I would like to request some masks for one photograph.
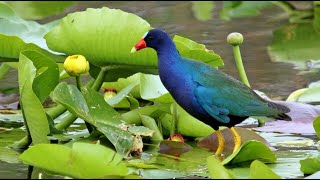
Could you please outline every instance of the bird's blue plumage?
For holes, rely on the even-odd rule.
[[[178,104],[190,114],[200,120],[210,125],[216,130],[220,126],[233,126],[250,116],[260,116],[287,117],[284,113],[288,112],[289,108],[264,100],[248,87],[241,82],[222,72],[213,67],[202,62],[190,59],[180,56],[172,40],[168,34],[158,29],[154,29],[149,31],[145,38],[147,46],[153,48],[157,51],[159,75],[162,82],[167,89],[171,94]]]

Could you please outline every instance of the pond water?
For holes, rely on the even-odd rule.
[[[197,20],[192,10],[192,3],[188,1],[183,2],[167,1],[117,1],[97,2],[82,2],[68,9],[64,13],[39,21],[43,23],[50,21],[53,19],[60,18],[69,13],[85,9],[89,7],[97,8],[105,6],[119,9],[136,14],[149,22],[152,27],[167,30],[172,36],[176,34],[206,45],[207,49],[214,51],[224,59],[225,66],[221,70],[238,79],[238,76],[233,57],[232,48],[226,41],[228,34],[232,32],[240,32],[244,37],[244,43],[240,46],[243,62],[252,88],[259,90],[265,93],[272,99],[285,99],[292,92],[298,89],[306,87],[310,82],[318,80],[319,74],[298,74],[301,72],[295,69],[294,65],[286,63],[272,62],[271,61],[267,51],[267,46],[271,44],[272,38],[272,32],[276,29],[288,23],[287,19],[275,19],[284,15],[283,11],[276,7],[271,7],[262,11],[261,15],[253,17],[242,18],[226,21],[219,19],[219,13],[222,6],[222,2],[215,2],[215,7],[212,14],[212,19],[205,21]],[[28,178],[28,166],[21,164],[12,164],[0,161],[0,178]],[[13,87],[18,87],[17,80],[17,75],[15,70],[11,70],[7,78],[0,81],[0,86]],[[301,174],[296,175],[301,177]]]

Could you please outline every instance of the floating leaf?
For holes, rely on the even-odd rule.
[[[224,1],[223,4],[223,8],[220,12],[220,18],[225,20],[229,20],[232,18],[238,18],[254,16],[260,14],[260,10],[266,7],[268,7],[272,5],[271,2],[265,1],[254,2],[252,1]]]
[[[208,1],[192,1],[192,9],[193,13],[196,18],[197,19],[201,21],[205,21],[210,20],[212,19],[214,6],[214,2]]]
[[[310,83],[307,88],[305,88],[299,89],[295,91],[289,95],[286,101],[291,101],[304,103],[315,104],[319,104],[320,102],[320,87],[319,82],[312,82],[314,83]]]
[[[40,144],[29,148],[23,153],[21,155],[19,159],[23,161],[24,163],[41,168],[49,171],[76,178],[104,178],[110,176],[124,176],[128,174],[128,170],[122,161],[122,156],[118,154],[112,150],[103,146],[99,144],[82,143],[74,143],[71,148],[63,145],[55,144]],[[50,158],[47,156],[50,155]]]
[[[320,7],[320,2],[316,1],[313,1],[314,5],[313,7],[314,9],[314,14],[313,25],[314,29],[318,32],[320,32],[320,9],[319,5]]]
[[[251,163],[250,168],[250,179],[281,179],[281,177],[275,173],[266,165],[258,160],[255,160]]]
[[[8,163],[19,163],[18,157],[19,157],[21,153],[12,149],[5,147],[0,147],[0,160]]]
[[[174,43],[175,43],[178,50],[181,55],[185,57],[201,61],[206,63],[210,65],[215,67],[218,66],[223,66],[224,64],[220,56],[214,53],[214,51],[206,49],[205,45],[196,43],[196,42],[186,38],[176,35],[175,35],[173,39]]]
[[[146,100],[158,102],[163,103],[170,103],[174,102],[173,98],[172,97],[162,83],[160,79],[159,75],[153,75],[145,74],[141,74],[140,77],[140,90],[141,98]]]
[[[88,8],[86,11],[72,13],[63,18],[62,19],[60,25],[56,27],[46,34],[45,38],[49,47],[55,51],[62,52],[68,55],[75,54],[83,54],[89,62],[99,67],[106,66],[112,64],[143,65],[146,66],[156,66],[156,55],[154,51],[150,49],[145,50],[140,53],[131,54],[130,51],[136,42],[141,38],[143,34],[151,28],[148,22],[134,14],[128,13],[118,9],[112,9],[105,7],[99,9]]]
[[[57,22],[55,21],[51,23],[45,25],[41,25],[36,22],[32,21],[27,21],[15,15],[14,11],[7,5],[3,3],[0,3],[0,19],[1,17],[0,26],[2,27],[0,30],[0,60],[5,61],[18,61],[19,55],[21,51],[28,50],[32,50],[37,51],[49,57],[53,60],[57,62],[63,62],[64,60],[63,56],[58,56],[50,53],[44,39],[43,40],[43,35],[49,31]]]
[[[300,160],[301,167],[300,170],[305,174],[312,174],[318,172],[316,171],[320,171],[320,159],[318,158],[307,158],[303,160]]]
[[[159,169],[159,166],[153,164],[145,163],[143,160],[139,159],[131,159],[133,160],[128,160],[127,164],[128,162],[127,166],[130,166],[135,167],[141,169]]]
[[[142,169],[140,170],[139,171],[140,175],[146,179],[171,179],[182,178],[186,176],[186,174],[176,171],[169,170],[157,169]]]
[[[213,156],[209,156],[207,159],[208,169],[210,177],[214,179],[234,179],[235,177],[231,172],[222,165],[220,161]]]
[[[176,141],[166,140],[162,140],[160,144],[159,151],[160,153],[174,156],[178,157],[182,154],[191,150],[192,148],[191,146],[185,143]]]
[[[317,33],[313,27],[312,23],[296,23],[294,24],[289,24],[282,27],[273,32],[273,38],[271,46],[268,47],[268,52],[270,57],[273,62],[285,62],[294,64],[298,69],[307,69],[307,62],[311,60],[319,60],[320,54],[320,43],[318,40],[320,37],[320,33]]]
[[[251,161],[258,160],[265,162],[272,163],[276,162],[276,157],[274,153],[270,150],[270,148],[261,142],[254,140],[249,140],[251,141],[246,141],[240,148],[240,149],[229,156],[221,162],[225,165],[233,165],[239,163],[247,163]]]
[[[10,5],[17,13],[21,18],[26,19],[40,20],[49,16],[55,15],[62,12],[67,8],[74,4],[74,2],[72,1],[40,1],[42,2],[36,1],[7,1],[9,2],[5,2]]]
[[[314,127],[317,137],[320,138],[320,116],[318,116],[318,117],[314,119],[313,123],[313,127]]]
[[[242,144],[243,144],[247,141],[252,140],[256,140],[262,142],[267,145],[270,146],[268,142],[265,139],[255,132],[251,130],[244,128],[239,127],[235,127],[236,131],[237,131],[241,138]],[[213,152],[217,151],[218,143],[218,139],[216,133],[213,133],[209,135],[200,140],[197,144],[200,147],[208,149]],[[226,156],[230,155],[233,151],[234,145],[234,138],[232,133],[230,129],[229,128],[225,128],[221,130],[220,130],[225,140],[225,144],[223,154]]]

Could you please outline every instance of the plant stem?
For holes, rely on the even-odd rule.
[[[50,116],[51,116],[52,119],[55,119],[56,118],[66,111],[66,109],[63,105],[59,104],[57,105],[54,107],[53,107],[46,111],[46,113]]]
[[[96,80],[92,78],[91,80],[90,78],[90,80],[86,85],[87,88],[91,88],[93,85],[95,81]]]
[[[76,116],[70,113],[65,117],[64,116],[63,120],[59,121],[61,122],[55,125],[55,126],[58,130],[62,130],[65,129],[71,125],[77,118]]]
[[[176,131],[178,120],[177,105],[177,104],[178,103],[174,102],[173,101],[171,109],[172,115],[172,122],[170,130],[170,136],[176,133],[177,129]]]
[[[81,92],[82,83],[81,80],[81,75],[75,77],[76,79],[76,84],[79,91]]]
[[[235,46],[231,46],[233,47],[233,51],[236,64],[237,70],[238,70],[241,81],[249,87],[250,87],[250,85],[244,68],[241,56],[239,45],[233,45]]]
[[[94,91],[99,91],[100,88],[103,83],[104,78],[106,73],[106,69],[104,66],[99,73],[96,79],[95,80],[94,84],[92,85],[92,89],[96,90]]]
[[[31,137],[28,135],[18,141],[14,142],[15,143],[9,146],[13,148],[26,149],[29,145],[30,143],[31,145]]]

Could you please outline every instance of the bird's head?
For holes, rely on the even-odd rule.
[[[169,35],[164,31],[159,29],[152,29],[145,33],[140,40],[136,43],[134,47],[132,48],[131,53],[133,53],[142,49],[149,47],[155,49],[155,50],[163,44],[165,39],[171,39]]]

